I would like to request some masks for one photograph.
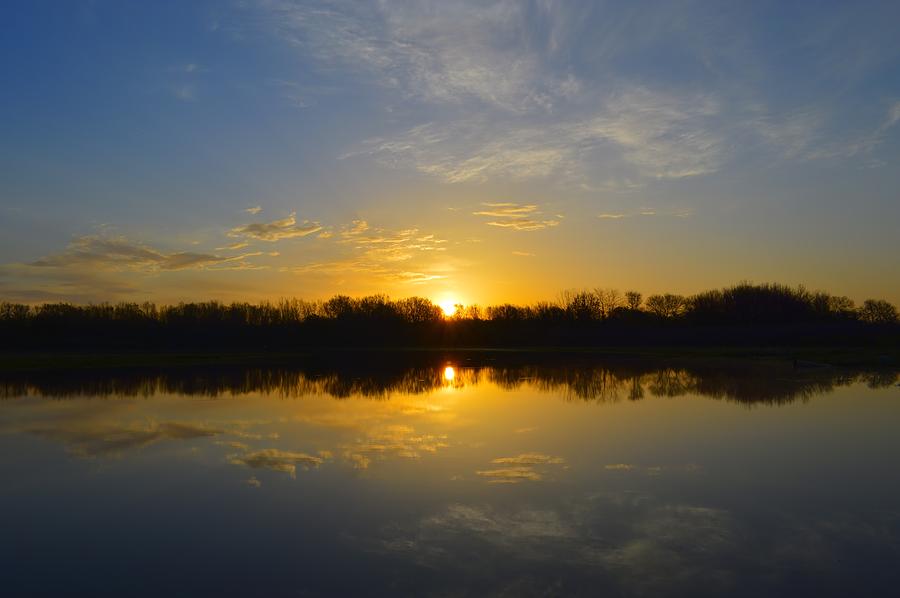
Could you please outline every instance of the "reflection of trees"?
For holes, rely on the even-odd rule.
[[[490,383],[508,391],[530,386],[542,392],[559,394],[568,400],[607,402],[641,399],[645,397],[679,397],[691,394],[743,403],[783,404],[812,397],[852,383],[862,382],[873,388],[889,386],[897,382],[897,373],[892,371],[857,372],[831,369],[797,371],[787,367],[755,365],[730,367],[697,364],[676,367],[631,362],[614,364],[567,366],[540,365],[476,367],[457,367],[453,379],[445,378],[443,364],[412,367],[376,368],[195,368],[149,373],[145,371],[86,372],[58,374],[36,373],[0,380],[0,397],[38,396],[52,398],[85,397],[148,397],[167,394],[210,397],[237,396],[256,393],[287,398],[322,395],[340,399],[352,397],[387,398],[393,393],[423,394],[447,387],[459,389]]]

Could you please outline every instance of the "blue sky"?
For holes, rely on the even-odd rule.
[[[895,2],[302,2],[245,0],[240,2],[8,2],[0,38],[0,297],[29,301],[248,299],[380,292],[476,302],[550,300],[561,289],[597,286],[687,293],[748,279],[802,284],[861,299],[874,296],[900,302],[900,168],[900,43],[896,34],[900,5]]]

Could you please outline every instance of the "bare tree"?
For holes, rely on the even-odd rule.
[[[560,293],[560,302],[569,317],[578,320],[588,320],[600,318],[600,307],[598,299],[595,293],[590,291],[575,291],[570,290]]]
[[[627,307],[632,310],[639,310],[642,303],[642,293],[635,291],[629,291],[625,293],[625,302]]]
[[[622,295],[618,290],[610,289],[595,288],[594,293],[599,316],[603,319],[607,319],[615,309],[623,305],[623,299]]]
[[[673,317],[679,315],[684,312],[687,304],[685,297],[678,295],[668,293],[663,295],[652,295],[647,298],[646,302],[646,306],[649,311],[660,317]]]
[[[900,316],[896,307],[890,303],[884,300],[867,299],[859,310],[859,317],[862,321],[874,324],[888,324],[897,322]]]

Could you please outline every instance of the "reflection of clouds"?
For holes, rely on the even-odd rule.
[[[728,512],[699,506],[660,504],[648,497],[628,494],[604,494],[577,498],[554,508],[500,508],[484,505],[452,504],[408,527],[391,525],[374,544],[381,551],[405,557],[427,567],[440,567],[452,578],[465,579],[467,584],[485,583],[484,594],[495,593],[491,584],[508,582],[496,575],[496,563],[518,568],[527,565],[543,584],[542,574],[558,581],[561,571],[568,571],[562,586],[556,586],[553,594],[628,595],[696,595],[697,589],[711,589],[714,594],[738,590],[729,568],[740,555],[742,530]]]
[[[641,468],[635,464],[618,463],[605,465],[604,469],[610,471],[628,472],[635,471],[641,471],[650,476],[656,476],[665,473],[669,474],[674,473],[680,473],[695,474],[704,471],[700,465],[694,463],[690,463],[683,465],[661,466],[657,465]]]
[[[783,595],[787,587],[796,595],[883,595],[886,582],[895,578],[895,572],[898,513],[869,513],[864,517],[825,512],[811,518],[794,518],[772,514],[761,527],[758,521],[743,520],[727,510],[694,504],[667,504],[651,496],[631,493],[606,493],[569,497],[551,504],[523,507],[513,505],[449,504],[413,521],[390,523],[369,540],[358,539],[359,544],[445,575],[447,594],[454,595],[477,587],[482,595],[508,594],[510,578],[497,572],[528,571],[527,582],[511,595],[535,595],[535,588],[552,588],[551,595],[674,596]],[[860,592],[844,592],[851,587]]]
[[[64,425],[36,427],[27,430],[32,434],[60,442],[68,446],[71,452],[79,456],[88,457],[119,454],[126,451],[141,448],[163,440],[184,440],[217,436],[223,431],[206,425],[180,422],[169,422],[138,424],[121,424],[109,422],[99,422],[83,421]]]
[[[516,467],[476,471],[477,476],[488,478],[491,483],[516,483],[527,480],[532,481],[540,481],[542,478],[540,474],[531,467],[524,466],[520,467]]]
[[[727,593],[736,587],[729,563],[740,551],[735,523],[727,512],[708,508],[678,505],[655,508],[640,517],[633,525],[631,537],[611,550],[597,554],[601,561],[620,577],[621,582],[637,595],[679,594],[702,587],[713,593]]]
[[[228,458],[229,462],[236,465],[242,465],[256,469],[264,468],[278,472],[287,473],[294,477],[298,464],[305,469],[316,468],[325,461],[321,456],[315,456],[300,452],[284,451],[277,449],[264,449],[249,453],[230,455]]]
[[[526,481],[542,481],[543,475],[534,468],[539,465],[558,465],[566,463],[564,459],[540,453],[531,452],[521,454],[511,457],[501,457],[493,459],[490,463],[498,465],[508,465],[512,467],[476,471],[477,475],[483,478],[487,478],[490,483],[500,483],[511,484]]]
[[[249,446],[245,443],[234,441],[216,441],[216,445],[228,447],[239,450],[244,451],[249,451]]]
[[[417,434],[412,427],[403,425],[388,425],[379,430],[371,431],[368,436],[345,447],[344,456],[355,468],[366,469],[374,456],[382,457],[391,456],[414,459],[419,459],[421,452],[434,453],[439,449],[448,447],[446,435]]]
[[[494,459],[490,462],[497,464],[529,465],[546,464],[563,464],[565,460],[560,457],[553,457],[548,455],[537,453],[525,453],[512,457],[503,457]]]
[[[511,513],[502,513],[487,507],[477,507],[458,504],[449,506],[443,513],[426,518],[422,523],[424,527],[454,531],[465,531],[494,537],[494,541],[504,544],[510,540],[570,537],[575,532],[562,522],[557,512],[546,510],[524,510]]]
[[[246,484],[252,487],[257,488],[261,487],[262,484],[260,480],[259,480],[254,476],[252,476],[244,482]]]

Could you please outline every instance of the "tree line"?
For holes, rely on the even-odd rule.
[[[383,345],[412,346],[525,346],[599,345],[616,343],[739,344],[775,342],[835,343],[896,340],[900,327],[897,307],[884,300],[868,299],[859,307],[849,298],[787,285],[744,283],[689,296],[667,293],[644,297],[638,292],[602,288],[562,292],[556,300],[524,305],[457,306],[454,315],[447,317],[439,306],[421,296],[394,300],[383,294],[356,298],[340,295],[319,302],[294,299],[258,303],[209,301],[158,306],[152,303],[105,303],[82,305],[67,303],[23,304],[0,301],[0,332],[5,350],[43,350],[105,347],[127,349],[221,349],[255,351],[260,349],[320,346],[360,346]]]

